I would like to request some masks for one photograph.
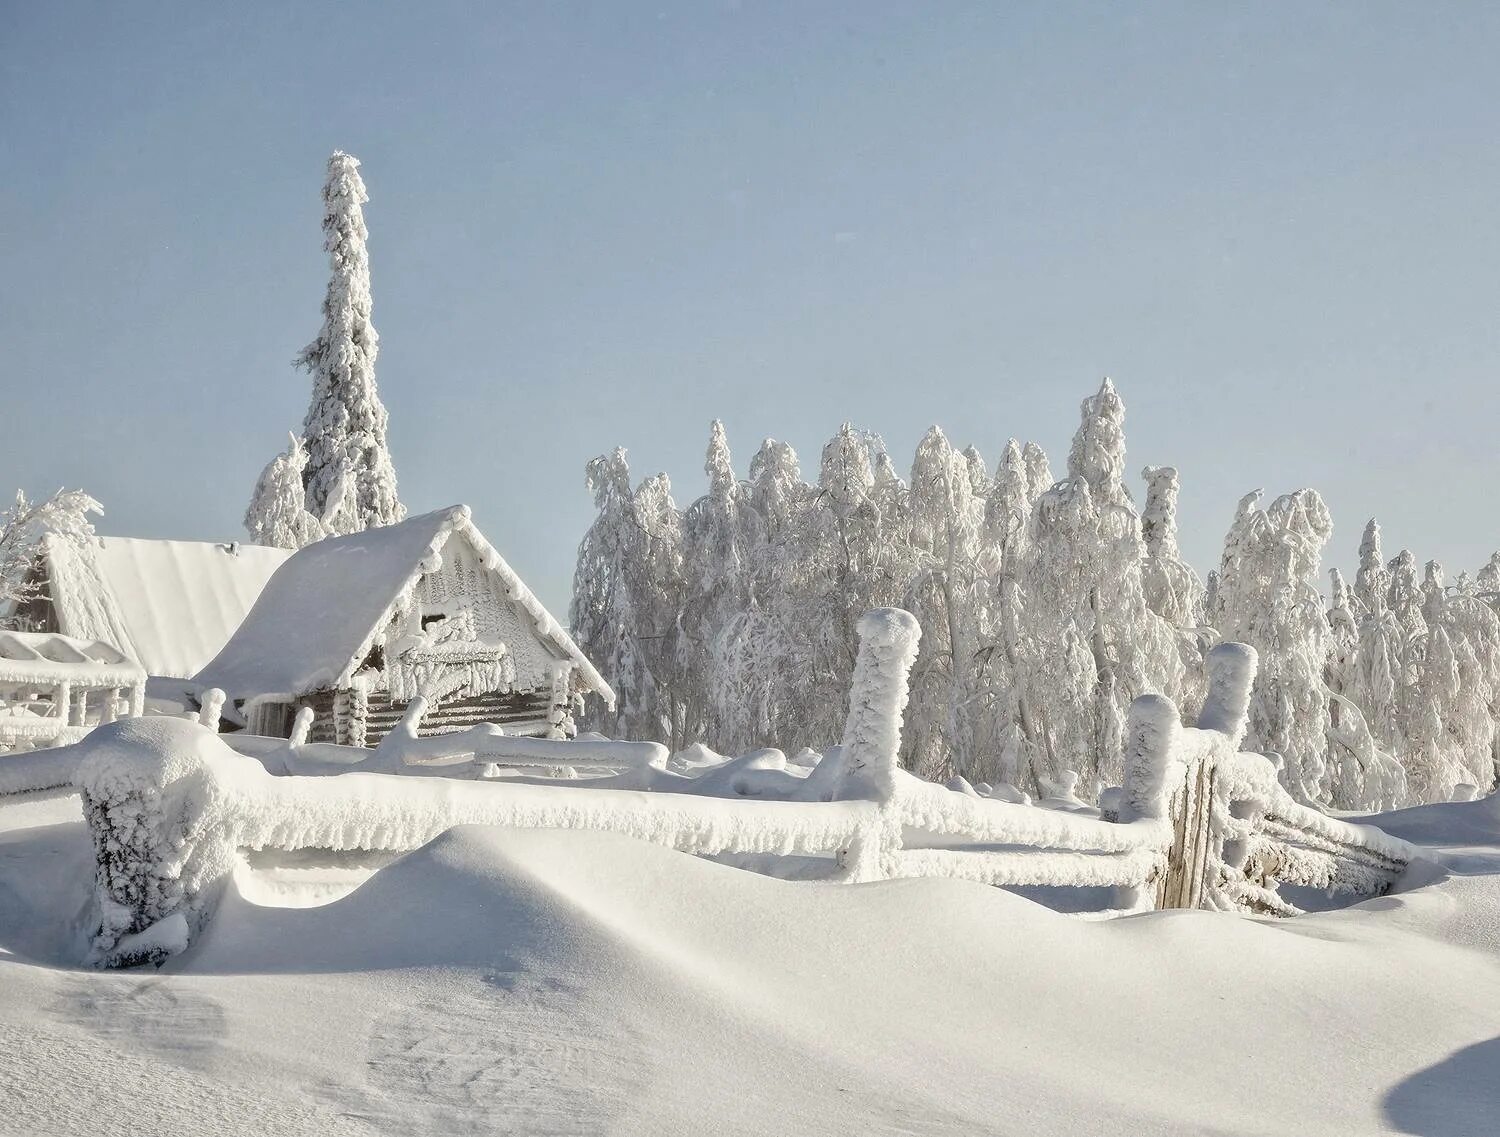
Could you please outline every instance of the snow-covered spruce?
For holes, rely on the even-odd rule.
[[[380,399],[374,374],[379,342],[371,317],[370,271],[362,206],[369,201],[356,158],[337,150],[329,160],[323,195],[323,231],[332,271],[323,306],[324,323],[316,339],[299,354],[297,362],[313,375],[313,398],[304,423],[306,508],[332,536],[401,521],[406,513],[397,496],[396,476],[387,443],[388,414]]]

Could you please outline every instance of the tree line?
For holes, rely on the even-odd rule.
[[[903,480],[879,436],[845,424],[822,449],[815,481],[806,481],[792,447],[768,438],[738,479],[722,423],[713,423],[706,459],[707,493],[680,510],[664,473],[633,483],[623,448],[593,459],[586,471],[598,514],[579,545],[571,616],[573,635],[621,696],[614,712],[596,709],[585,725],[611,735],[736,753],[759,746],[824,748],[838,739],[857,647],[856,620],[870,607],[897,605],[915,612],[924,629],[902,741],[904,765],[928,779],[960,777],[1035,796],[1118,784],[1122,730],[1130,700],[1148,691],[1170,696],[1191,723],[1204,696],[1203,656],[1222,639],[1250,643],[1261,656],[1245,746],[1272,756],[1288,789],[1304,801],[1347,809],[1378,808],[1487,790],[1495,782],[1500,702],[1500,557],[1449,584],[1435,561],[1420,572],[1410,551],[1383,561],[1378,525],[1368,524],[1353,586],[1334,568],[1329,600],[1321,594],[1321,556],[1332,531],[1331,514],[1315,489],[1290,492],[1263,506],[1258,491],[1239,502],[1218,567],[1203,580],[1181,555],[1177,533],[1178,471],[1147,466],[1141,507],[1126,484],[1124,403],[1109,380],[1085,400],[1061,480],[1038,445],[1010,440],[992,469],[974,446],[960,450],[935,426],[921,440]]]

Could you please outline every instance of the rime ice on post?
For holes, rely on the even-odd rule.
[[[215,687],[207,690],[204,694],[198,720],[201,725],[218,734],[220,727],[220,721],[226,697],[225,693],[222,689]]]
[[[893,795],[904,708],[908,699],[908,676],[917,655],[921,629],[914,615],[900,608],[870,609],[859,621],[860,646],[852,682],[849,711],[842,740],[844,774],[843,798],[867,797],[886,802]]]
[[[224,745],[202,727],[173,717],[131,718],[97,728],[80,746],[81,762],[75,779],[95,846],[94,938],[88,962],[108,967],[156,964],[184,949],[205,922],[232,868],[234,849],[205,755]]]
[[[311,706],[302,706],[296,713],[289,741],[293,748],[306,745],[314,719],[314,712]]]
[[[1173,751],[1180,733],[1179,715],[1176,706],[1165,696],[1151,694],[1138,697],[1131,704],[1127,723],[1124,759],[1124,807],[1121,820],[1140,818],[1159,820],[1166,817],[1168,806],[1168,777]]]
[[[1258,656],[1254,647],[1241,643],[1227,642],[1218,645],[1209,652],[1207,659],[1209,686],[1204,705],[1198,719],[1198,728],[1217,731],[1229,737],[1234,746],[1238,747],[1247,727],[1250,698],[1258,666]]]

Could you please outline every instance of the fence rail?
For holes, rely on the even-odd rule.
[[[205,726],[177,719],[132,719],[100,728],[81,745],[77,779],[95,845],[97,918],[91,960],[108,967],[157,962],[185,948],[209,919],[241,849],[413,850],[453,825],[472,823],[617,831],[697,854],[741,853],[827,857],[833,879],[855,882],[894,877],[946,876],[1004,886],[1107,887],[1119,890],[1117,908],[1206,907],[1287,914],[1296,910],[1276,892],[1284,882],[1369,894],[1385,890],[1414,855],[1410,847],[1374,829],[1333,820],[1290,799],[1266,758],[1237,753],[1255,654],[1241,645],[1221,645],[1210,657],[1210,692],[1201,728],[1183,728],[1172,702],[1154,694],[1135,700],[1126,727],[1125,782],[1117,815],[1101,819],[977,797],[921,781],[900,769],[897,761],[907,682],[921,632],[907,612],[880,608],[865,615],[844,737],[806,783],[822,800],[787,801],[599,788],[586,781],[539,784],[515,779],[475,780],[353,772],[318,776],[274,775],[258,759],[235,752]],[[661,771],[666,750],[653,744],[511,738],[490,727],[419,740],[413,722],[389,735],[377,754],[385,765],[497,762],[524,767],[586,767]]]

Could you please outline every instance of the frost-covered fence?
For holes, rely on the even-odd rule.
[[[160,961],[185,948],[207,922],[241,850],[411,851],[456,825],[483,824],[525,828],[568,828],[618,832],[697,854],[735,853],[834,856],[876,822],[876,802],[803,802],[713,798],[561,785],[539,785],[355,772],[323,777],[276,776],[196,723],[165,718],[129,720],[99,730],[87,740],[77,779],[95,846],[97,923],[91,961],[108,967]]]
[[[1175,706],[1161,696],[1145,696],[1132,706],[1131,752],[1127,757],[1126,809],[1141,813],[1143,796],[1164,804],[1172,830],[1165,871],[1154,880],[1156,908],[1202,907],[1290,916],[1299,910],[1277,892],[1281,885],[1309,887],[1331,892],[1371,897],[1386,892],[1416,854],[1411,846],[1370,826],[1347,823],[1297,802],[1281,785],[1274,764],[1265,756],[1238,751],[1257,663],[1254,650],[1243,644],[1221,644],[1209,654],[1209,692],[1197,729],[1179,728]]]
[[[109,967],[159,961],[185,948],[207,922],[241,850],[408,851],[461,823],[619,832],[692,853],[822,857],[832,879],[855,882],[894,877],[945,876],[1003,886],[1114,887],[1126,908],[1204,906],[1286,914],[1296,910],[1275,891],[1281,882],[1363,893],[1384,891],[1413,854],[1409,847],[1375,830],[1331,819],[1290,799],[1267,758],[1236,752],[1255,654],[1235,644],[1215,651],[1207,707],[1200,728],[1184,728],[1170,700],[1149,694],[1133,703],[1126,731],[1125,782],[1115,817],[1103,819],[989,799],[925,782],[900,769],[897,760],[908,679],[921,633],[913,616],[899,609],[876,609],[860,621],[861,644],[843,742],[798,783],[797,800],[742,796],[767,783],[749,775],[768,772],[752,754],[698,779],[669,775],[664,748],[651,744],[513,738],[490,726],[424,740],[393,733],[362,770],[326,763],[316,776],[271,773],[262,757],[238,753],[203,725],[181,719],[135,719],[102,727],[81,744],[77,780],[95,845],[97,918],[92,960]],[[603,781],[470,780],[369,771],[445,764],[450,761],[550,768],[603,767],[626,772]]]

